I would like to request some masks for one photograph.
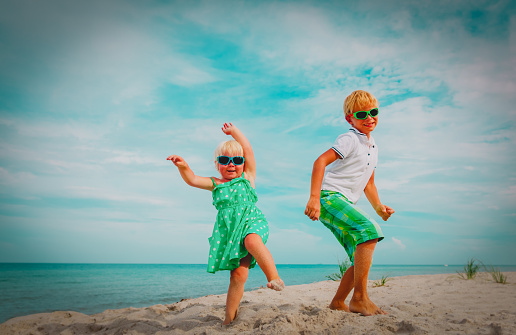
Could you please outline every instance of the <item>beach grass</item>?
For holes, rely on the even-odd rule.
[[[388,275],[382,275],[382,278],[379,279],[373,282],[373,287],[378,287],[385,286],[386,282],[390,280],[391,278],[390,279]]]
[[[486,272],[490,274],[494,282],[503,284],[507,284],[507,276],[498,268],[496,268],[492,265],[486,266],[482,261],[471,258],[464,266],[464,272],[457,271],[459,278],[467,280],[467,279],[471,279],[475,278],[478,273],[479,273],[481,268]]]
[[[492,276],[493,280],[497,283],[506,284],[507,282],[507,276],[503,274],[499,268],[495,268],[495,267],[491,265],[489,268],[486,266],[484,266],[485,270]]]
[[[479,271],[481,262],[473,258],[471,258],[464,266],[464,272],[461,272],[457,271],[457,273],[461,279],[465,279],[466,280],[475,278]]]
[[[339,267],[339,272],[334,273],[326,276],[326,278],[331,279],[329,280],[337,281],[341,279],[344,274],[347,270],[347,269],[351,267],[351,263],[347,260],[341,261],[339,259],[338,263]]]

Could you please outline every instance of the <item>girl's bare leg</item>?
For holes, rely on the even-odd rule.
[[[374,239],[360,244],[356,248],[354,260],[354,292],[349,305],[350,312],[360,313],[366,316],[381,314],[388,314],[376,306],[369,298],[367,292],[367,281],[374,251],[378,239]]]
[[[247,279],[248,278],[249,268],[251,261],[251,255],[248,255],[240,260],[240,266],[237,268],[231,271],[230,284],[228,290],[226,305],[226,309],[225,318],[223,325],[228,325],[235,319],[240,301],[242,298],[244,291],[244,286]]]
[[[278,273],[272,256],[269,251],[264,244],[260,236],[254,233],[246,235],[244,242],[245,246],[248,251],[256,260],[258,264],[266,276],[268,282],[267,287],[279,291],[284,288],[284,283],[280,278]]]
[[[353,288],[354,286],[354,266],[349,267],[341,278],[339,287],[334,297],[329,306],[330,309],[339,310],[343,310],[347,312],[351,312],[350,311],[349,307],[345,304],[345,300]]]

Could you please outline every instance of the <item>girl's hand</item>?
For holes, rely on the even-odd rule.
[[[306,215],[313,221],[319,220],[321,203],[320,205],[320,198],[314,197],[310,197],[305,210],[305,215]]]
[[[381,204],[377,206],[376,206],[375,210],[380,217],[385,221],[387,221],[392,214],[396,212],[390,207],[382,204]]]
[[[232,131],[237,128],[231,124],[233,123],[225,123],[221,128],[223,132],[227,135],[232,135]]]
[[[184,181],[190,186],[211,191],[214,187],[211,178],[207,177],[203,177],[195,175],[186,162],[183,158],[177,155],[172,155],[166,158],[169,160],[177,167],[180,174]]]
[[[187,167],[188,165],[185,160],[181,157],[177,155],[172,155],[168,157],[167,156],[167,160],[169,160],[173,162],[175,166],[179,168],[180,167]]]

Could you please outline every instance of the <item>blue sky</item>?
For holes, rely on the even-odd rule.
[[[375,179],[382,201],[397,211],[387,223],[379,220],[386,238],[378,244],[373,261],[377,264],[463,264],[472,256],[491,264],[514,264],[516,229],[516,112],[516,6],[509,1],[397,1],[395,5],[387,1],[44,1],[1,1],[0,7],[0,262],[206,263],[210,236],[216,212],[211,203],[211,193],[186,186],[175,167],[164,159],[172,153],[183,156],[198,175],[217,175],[212,163],[214,147],[227,138],[219,128],[225,122],[233,122],[249,137],[256,155],[258,204],[269,220],[271,234],[268,245],[277,263],[335,263],[346,255],[328,229],[304,216],[313,161],[332,145],[337,136],[348,129],[341,110],[344,98],[355,89],[369,90],[380,100],[380,123],[373,134],[381,152]],[[357,204],[376,216],[364,196]]]

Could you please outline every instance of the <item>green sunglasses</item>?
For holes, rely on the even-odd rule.
[[[372,117],[374,117],[378,116],[379,112],[378,108],[374,108],[368,111],[358,111],[353,113],[353,116],[357,119],[364,120],[362,119],[367,119],[368,115]]]

